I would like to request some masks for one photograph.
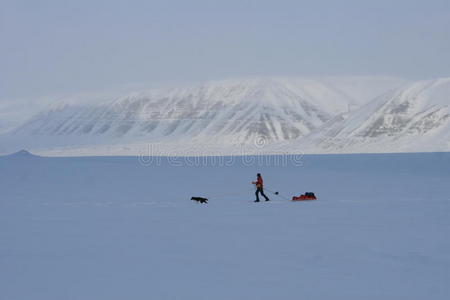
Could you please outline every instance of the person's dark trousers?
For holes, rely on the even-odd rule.
[[[261,201],[259,199],[259,194],[260,194],[264,197],[266,201],[269,201],[269,199],[264,193],[263,189],[261,188],[257,188],[256,193],[255,191],[256,198],[256,202],[257,202]]]

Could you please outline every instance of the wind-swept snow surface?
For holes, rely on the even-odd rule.
[[[44,300],[75,299],[89,300],[158,299],[256,299],[345,299],[350,300],[373,299],[444,300],[450,297],[450,241],[447,236],[450,229],[450,153],[379,155],[338,155],[277,157],[179,158],[88,157],[82,158],[45,158],[22,152],[15,155],[0,158],[0,299],[17,300],[29,299]],[[254,193],[250,183],[258,172],[262,173],[272,203],[253,203]],[[315,192],[320,199],[316,201],[295,203],[274,195],[269,191],[279,191],[284,198],[308,191]],[[200,205],[188,199],[192,196],[210,197],[210,204]]]

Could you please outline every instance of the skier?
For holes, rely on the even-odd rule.
[[[256,185],[256,190],[255,194],[256,196],[256,200],[253,202],[260,202],[259,198],[259,194],[261,194],[265,199],[265,201],[269,201],[270,199],[264,194],[263,187],[263,181],[262,177],[260,173],[258,173],[257,176],[257,181],[251,183]]]

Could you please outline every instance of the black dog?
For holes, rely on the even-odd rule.
[[[208,203],[208,199],[207,198],[199,197],[192,197],[191,200],[196,201],[200,203]]]

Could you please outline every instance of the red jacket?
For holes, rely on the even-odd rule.
[[[263,188],[263,180],[261,176],[259,177],[257,177],[257,181],[253,182],[253,184],[255,184],[257,188]]]

